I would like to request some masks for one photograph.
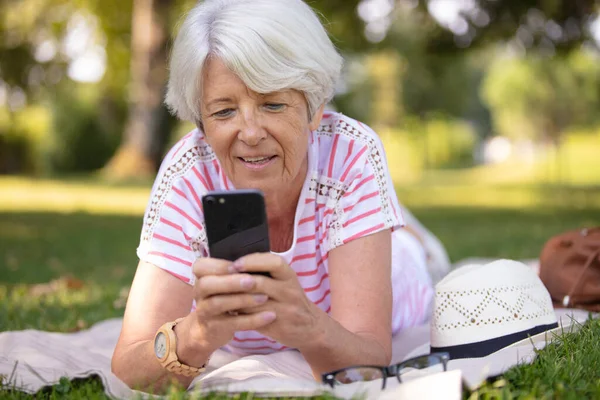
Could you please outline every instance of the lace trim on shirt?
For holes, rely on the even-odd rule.
[[[164,172],[161,180],[152,194],[150,205],[143,227],[142,242],[149,242],[153,235],[154,230],[160,218],[162,208],[172,188],[174,182],[179,178],[184,175],[199,161],[203,162],[212,161],[215,157],[214,153],[209,145],[205,144],[190,148],[175,162],[170,165]],[[206,254],[206,246],[207,240],[204,228],[189,242],[190,246],[195,253]],[[203,220],[201,225],[205,226]]]
[[[388,226],[393,226],[395,221],[393,211],[391,207],[388,189],[388,182],[386,172],[386,165],[384,165],[384,158],[381,153],[376,139],[365,133],[353,125],[347,122],[340,117],[335,123],[335,129],[332,128],[332,124],[327,124],[321,125],[317,131],[317,136],[327,136],[331,137],[335,134],[341,134],[360,143],[367,145],[368,149],[367,154],[367,159],[373,171],[378,190],[381,206],[381,211],[385,218],[385,224]],[[334,233],[331,245],[334,248],[343,244],[341,218],[343,214],[343,210],[340,204],[339,200],[348,188],[348,185],[333,179],[322,177],[313,188],[311,181],[311,189],[317,196],[322,193],[334,193],[336,202],[330,225]],[[337,191],[342,189],[341,193]]]

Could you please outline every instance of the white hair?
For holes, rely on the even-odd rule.
[[[202,69],[208,56],[217,57],[253,91],[264,94],[292,88],[303,93],[307,101],[310,117],[322,105],[332,99],[342,65],[342,58],[335,48],[315,12],[301,0],[207,0],[197,4],[187,15],[175,40],[171,55],[169,80],[165,103],[171,111],[181,119],[201,123],[200,98],[202,83]]]

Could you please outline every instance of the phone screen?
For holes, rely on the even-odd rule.
[[[233,261],[245,255],[258,252],[266,252],[270,251],[268,231],[264,198],[261,192],[257,190],[237,190],[224,192],[210,192],[202,197],[203,209],[209,247],[210,257]]]

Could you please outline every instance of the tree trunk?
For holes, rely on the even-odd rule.
[[[172,0],[134,0],[133,8],[131,50],[131,73],[129,95],[129,113],[121,144],[113,157],[104,168],[104,175],[116,179],[143,178],[153,177],[156,172],[172,129],[174,120],[163,105],[163,98],[167,76],[168,15]]]

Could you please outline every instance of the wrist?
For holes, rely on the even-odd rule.
[[[199,368],[206,364],[214,349],[210,349],[207,342],[201,338],[201,335],[195,334],[194,329],[191,323],[191,318],[186,317],[179,323],[173,329],[177,339],[176,353],[180,362],[190,366]]]
[[[310,352],[318,352],[328,346],[328,336],[327,332],[332,328],[331,324],[335,322],[332,318],[317,306],[313,304],[313,322],[305,337],[308,338],[307,342],[298,347],[298,349],[301,353]]]

